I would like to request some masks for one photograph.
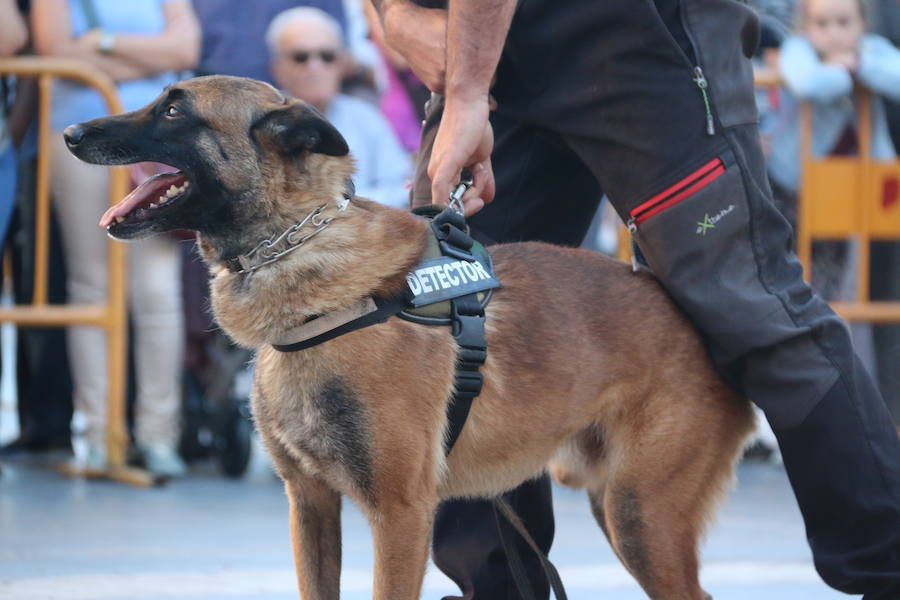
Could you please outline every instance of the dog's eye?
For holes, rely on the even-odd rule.
[[[166,117],[175,118],[182,116],[181,112],[175,105],[171,105],[167,107],[164,113]]]

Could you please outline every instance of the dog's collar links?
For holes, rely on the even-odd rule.
[[[251,273],[278,260],[299,248],[310,239],[328,227],[334,217],[323,217],[322,213],[326,206],[322,204],[300,221],[292,225],[273,240],[263,240],[251,251],[232,260],[236,261],[239,267],[235,272],[239,274]],[[301,230],[309,223],[315,226],[313,230],[301,236]]]
[[[261,242],[249,252],[226,261],[229,270],[238,274],[252,273],[260,268],[275,262],[299,248],[310,239],[328,227],[335,217],[323,217],[322,213],[327,209],[327,204],[322,204],[300,221],[292,225],[273,240],[266,239]],[[339,213],[345,211],[355,193],[355,187],[352,181],[348,179],[345,190],[336,201]],[[302,236],[301,231],[309,223],[315,228]]]

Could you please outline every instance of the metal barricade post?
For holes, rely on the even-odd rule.
[[[60,470],[66,474],[106,477],[135,485],[150,485],[154,481],[146,471],[127,467],[125,457],[128,439],[125,408],[127,347],[125,245],[111,241],[108,245],[108,277],[106,302],[94,305],[51,305],[47,302],[50,210],[50,112],[53,81],[58,78],[69,79],[94,88],[103,96],[110,113],[123,112],[114,83],[103,73],[84,62],[71,59],[51,57],[0,58],[0,74],[22,77],[37,77],[40,93],[38,154],[36,196],[36,229],[34,291],[31,304],[0,308],[0,321],[27,327],[58,327],[75,325],[99,327],[105,331],[107,342],[107,469],[102,472],[88,472],[67,466]],[[128,177],[124,167],[110,168],[109,194],[111,204],[119,201],[128,192]]]
[[[831,307],[846,320],[876,323],[900,323],[900,301],[872,301],[870,297],[870,254],[872,241],[900,241],[900,161],[876,161],[871,157],[872,93],[860,87],[855,92],[858,121],[858,156],[814,156],[812,149],[812,108],[808,102],[802,106],[801,127],[802,178],[798,201],[797,250],[807,278],[811,278],[812,246],[815,240],[856,240],[859,247],[856,257],[856,288],[855,299],[830,302]]]

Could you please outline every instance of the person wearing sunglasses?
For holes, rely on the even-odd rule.
[[[286,93],[314,105],[344,136],[355,159],[357,170],[353,178],[358,195],[390,206],[408,207],[407,183],[412,175],[412,164],[384,115],[372,104],[359,98],[340,93],[342,78],[346,65],[351,59],[342,41],[343,37],[339,23],[325,12],[313,7],[296,7],[278,14],[269,25],[265,38],[272,58],[272,72],[278,86]]]

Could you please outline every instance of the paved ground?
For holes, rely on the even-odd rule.
[[[264,457],[258,452],[245,479],[233,482],[219,477],[211,465],[198,465],[189,478],[155,489],[137,489],[114,483],[65,480],[52,471],[55,457],[16,457],[4,459],[4,472],[0,482],[0,598],[14,600],[225,599],[284,600],[296,598],[286,521],[286,500]],[[704,545],[703,585],[719,600],[824,600],[846,598],[821,584],[812,568],[801,521],[781,467],[749,462],[741,465],[738,484]],[[551,557],[559,567],[572,600],[636,600],[645,597],[615,559],[593,521],[583,494],[559,488],[555,492],[557,540]],[[367,523],[354,507],[345,502],[343,599],[354,600],[370,599],[372,557]],[[432,566],[428,573],[423,599],[434,600],[455,592],[453,585]]]

